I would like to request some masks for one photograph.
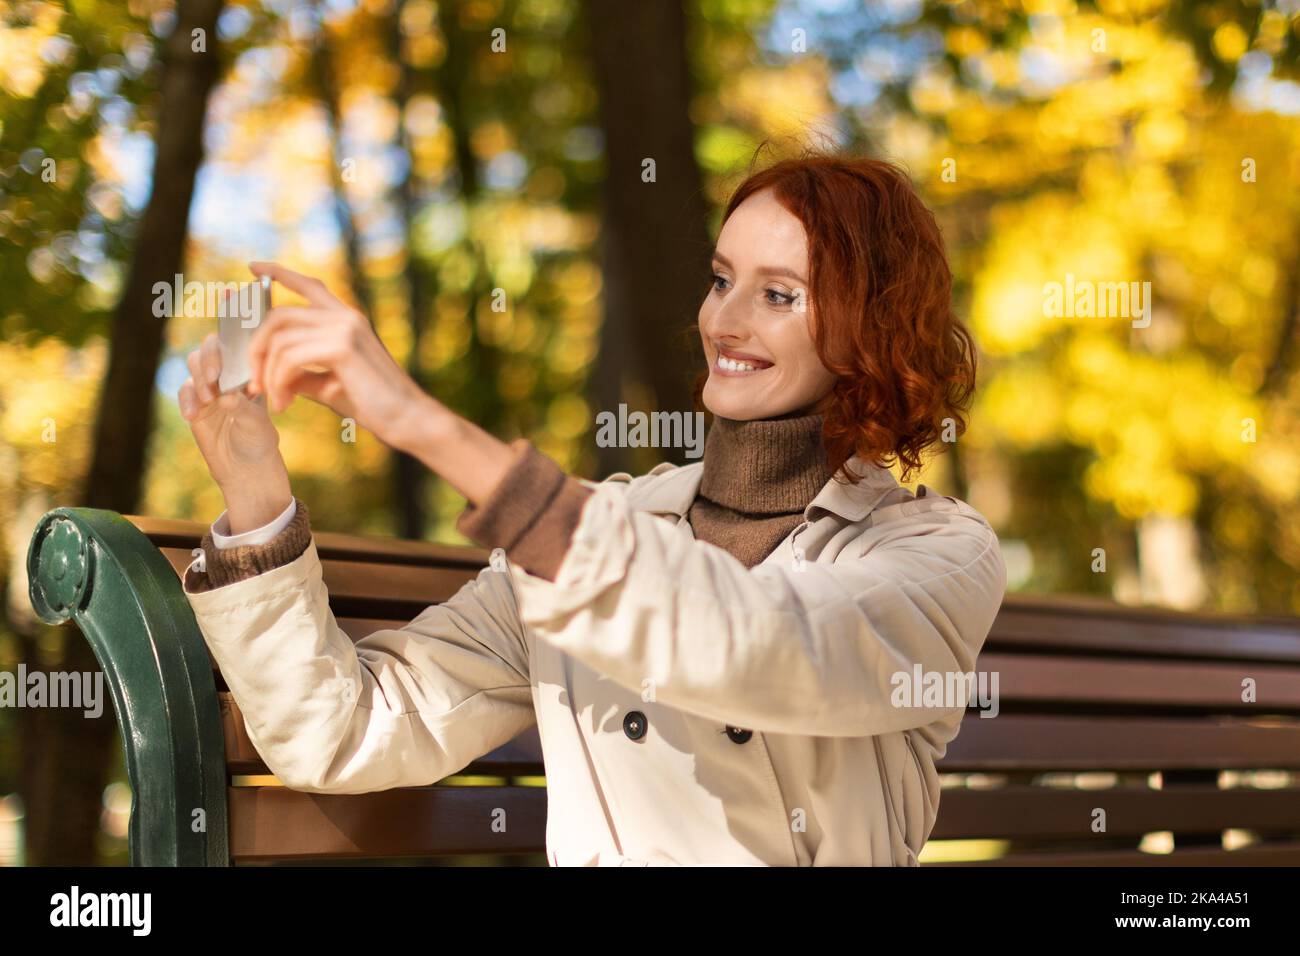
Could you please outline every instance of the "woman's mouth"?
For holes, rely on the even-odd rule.
[[[737,354],[726,355],[719,351],[714,363],[714,369],[725,375],[746,375],[759,372],[771,367],[773,363],[762,360],[752,356]]]

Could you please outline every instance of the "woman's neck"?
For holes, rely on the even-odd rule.
[[[750,515],[771,515],[801,512],[832,477],[822,438],[823,415],[795,413],[771,419],[739,421],[715,417],[706,439],[699,496],[724,507]]]

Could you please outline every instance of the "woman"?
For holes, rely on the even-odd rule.
[[[940,792],[935,763],[960,728],[966,696],[908,698],[920,678],[970,675],[1003,596],[1006,578],[996,536],[979,512],[957,499],[903,489],[883,463],[896,458],[910,474],[924,449],[958,432],[976,373],[970,337],[950,310],[950,276],[938,227],[899,170],[878,161],[814,157],[779,163],[748,178],[728,204],[698,322],[708,370],[701,401],[714,416],[701,462],[593,483],[573,479],[525,440],[505,445],[419,391],[359,316],[314,280],[269,263],[252,267],[305,297],[307,306],[273,308],[252,340],[250,394],[215,395],[220,360],[212,335],[192,355],[179,402],[227,505],[184,577],[187,597],[263,759],[287,786],[304,791],[348,793],[433,783],[538,723],[549,788],[547,843],[551,864],[914,865],[935,820]],[[503,549],[508,560],[400,629],[378,631],[353,645],[330,611],[304,502],[294,499],[267,410],[282,411],[297,394],[321,402],[423,462],[468,499],[458,527],[485,547]]]

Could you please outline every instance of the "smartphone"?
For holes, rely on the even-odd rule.
[[[218,385],[222,394],[243,388],[252,378],[248,358],[248,349],[251,339],[271,306],[271,277],[262,275],[252,286],[249,295],[241,294],[231,298],[232,306],[219,315],[218,334],[222,367]]]

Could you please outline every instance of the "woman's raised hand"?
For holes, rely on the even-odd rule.
[[[255,262],[249,265],[255,275],[269,275],[274,281],[308,300],[305,306],[274,306],[264,317],[249,345],[249,365],[252,377],[248,387],[251,395],[265,395],[271,412],[287,409],[296,395],[302,395],[352,419],[394,448],[398,446],[406,426],[428,398],[387,350],[365,317],[332,295],[320,280],[301,274],[275,263]]]
[[[249,345],[250,395],[264,397],[270,411],[283,411],[297,394],[307,397],[366,428],[392,448],[408,453],[447,481],[470,502],[478,505],[498,485],[513,461],[510,447],[424,393],[388,352],[364,316],[332,295],[321,281],[270,262],[252,262],[249,267],[257,276],[267,276],[307,300],[306,306],[275,306],[264,316]]]
[[[212,333],[186,357],[191,376],[179,389],[178,401],[183,418],[188,422],[198,447],[213,478],[225,497],[233,534],[267,523],[284,509],[291,497],[289,477],[278,447],[280,438],[268,415],[264,399],[252,399],[241,390],[221,394],[218,386],[222,363],[217,333]]]
[[[193,378],[181,386],[180,403],[209,468],[227,498],[232,534],[263,525],[282,512],[292,498],[275,428],[267,412],[285,410],[297,395],[305,396],[360,424],[394,449],[407,452],[444,479],[473,504],[481,503],[509,470],[513,457],[509,446],[456,414],[422,391],[387,351],[364,316],[332,295],[320,281],[274,263],[254,262],[249,265],[256,276],[267,276],[308,300],[305,306],[277,306],[268,311],[250,340],[248,362],[251,378],[245,389],[222,395],[217,392],[221,362],[217,335],[213,334],[188,359]]]

